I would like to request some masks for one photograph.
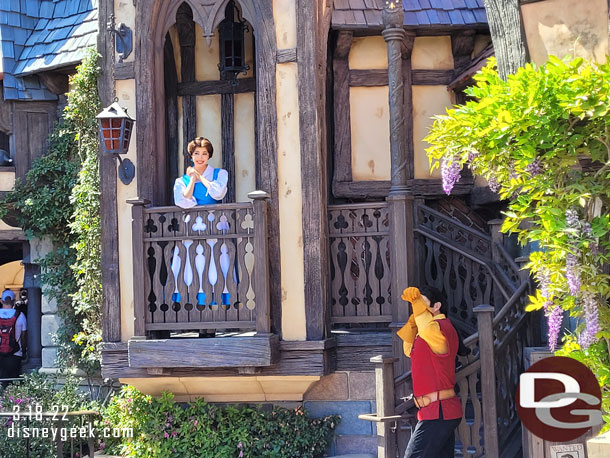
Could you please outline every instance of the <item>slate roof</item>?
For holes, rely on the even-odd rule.
[[[406,28],[425,27],[475,27],[487,25],[487,20],[483,0],[402,0],[405,16],[404,24]],[[351,29],[373,28],[378,29],[382,28],[382,21],[381,12],[387,0],[335,0],[332,18],[332,26],[336,28]]]
[[[86,48],[96,44],[98,29],[98,0],[0,0],[0,40],[2,47],[2,60],[4,76],[3,84],[5,100],[13,99],[26,100],[53,100],[57,97],[46,89],[35,73],[75,64],[82,60]]]

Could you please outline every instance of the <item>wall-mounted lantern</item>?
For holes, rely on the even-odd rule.
[[[122,159],[119,155],[127,153],[135,120],[128,115],[126,109],[122,107],[116,101],[103,110],[96,118],[99,122],[100,138],[104,154],[110,154],[119,159],[119,177],[124,184],[129,184],[135,176],[135,168],[132,162],[128,159]]]
[[[237,75],[240,73],[246,73],[250,68],[245,62],[245,33],[249,28],[245,20],[240,15],[240,13],[234,1],[230,0],[227,5],[225,11],[225,18],[218,24],[220,47],[220,62],[218,66],[222,78],[231,80],[233,85],[237,85]]]

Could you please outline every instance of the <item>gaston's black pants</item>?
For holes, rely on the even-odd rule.
[[[455,429],[461,422],[462,418],[447,420],[443,419],[442,407],[439,406],[439,419],[433,420],[422,420],[417,423],[409,442],[405,453],[404,458],[454,458],[455,434]]]

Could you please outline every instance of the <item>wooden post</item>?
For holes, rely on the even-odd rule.
[[[508,74],[515,73],[518,68],[524,65],[529,60],[528,55],[525,34],[523,28],[520,11],[520,0],[484,0],[484,5],[486,10],[487,18],[493,42],[494,51],[497,58],[498,70],[501,77],[505,79]]]
[[[484,429],[484,442],[485,456],[490,457],[499,457],[498,433],[496,403],[496,389],[495,366],[494,347],[493,320],[494,308],[489,305],[479,305],[473,309],[477,317],[478,327],[481,368],[481,379],[482,405]]]
[[[254,253],[255,259],[254,280],[256,304],[256,328],[257,334],[269,334],[271,331],[270,308],[269,262],[268,238],[267,223],[267,204],[266,199],[270,198],[269,194],[263,191],[254,191],[248,194],[248,197],[253,200],[254,218]]]
[[[377,419],[394,415],[395,404],[394,393],[394,374],[393,365],[397,360],[397,358],[379,356],[371,357],[370,362],[375,364]],[[377,424],[378,448],[378,458],[395,458],[396,454],[396,445],[395,434],[388,423],[380,420]]]
[[[500,219],[493,219],[487,223],[490,229],[491,239],[491,255],[493,264],[498,265],[501,261],[501,255],[498,247],[503,245],[504,235],[499,231],[503,221]],[[494,286],[493,293],[494,305],[496,312],[500,310],[504,304],[504,299],[498,288]]]
[[[145,259],[143,233],[144,227],[143,216],[144,206],[150,204],[150,201],[143,199],[131,199],[126,202],[132,205],[132,250],[134,301],[134,337],[139,338],[145,338],[146,334],[145,325],[146,308],[144,287]]]
[[[406,33],[403,28],[404,14],[402,3],[394,7],[386,6],[383,10],[382,15],[384,26],[382,34],[387,44],[388,62],[388,79],[389,91],[390,131],[391,175],[391,185],[390,196],[405,191],[408,177],[407,170],[405,119],[404,94],[404,84],[402,54]]]

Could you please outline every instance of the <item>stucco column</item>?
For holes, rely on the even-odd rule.
[[[384,27],[382,34],[387,44],[388,63],[389,102],[390,124],[391,179],[390,195],[403,193],[407,188],[407,163],[405,121],[404,96],[404,81],[402,63],[402,51],[406,36],[406,32],[403,28],[404,14],[401,1],[396,4],[392,3],[384,8],[382,15]]]

